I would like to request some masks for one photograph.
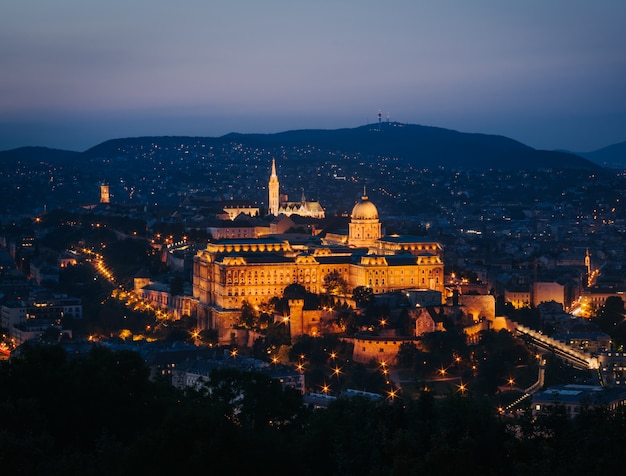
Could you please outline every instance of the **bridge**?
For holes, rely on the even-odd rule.
[[[517,325],[515,331],[516,334],[526,338],[534,345],[547,351],[553,353],[558,357],[565,361],[570,363],[573,367],[582,370],[599,370],[599,363],[597,357],[581,352],[566,345],[561,342],[555,340],[525,326]]]
[[[582,370],[595,370],[599,371],[599,363],[597,358],[585,353],[581,352],[542,334],[534,330],[518,324],[515,328],[514,334],[524,337],[531,344],[548,352],[552,353],[559,358],[569,363],[575,368]],[[538,380],[528,388],[524,390],[522,395],[515,401],[503,408],[498,409],[502,413],[510,411],[523,401],[531,397],[533,393],[542,388],[544,383],[546,360],[541,358],[539,364],[539,369]]]

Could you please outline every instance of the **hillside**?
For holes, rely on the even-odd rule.
[[[0,151],[0,163],[4,166],[9,163],[22,162],[33,162],[37,161],[52,162],[60,162],[73,159],[81,154],[79,152],[41,147],[36,147],[22,147],[4,151]]]
[[[625,142],[617,143],[595,151],[583,153],[576,154],[604,167],[622,169],[626,169],[626,140]]]
[[[597,169],[597,164],[574,154],[565,152],[537,150],[511,139],[502,136],[460,132],[442,128],[396,123],[382,123],[354,128],[330,130],[298,130],[269,134],[247,134],[231,133],[218,138],[180,137],[152,137],[117,139],[105,142],[90,149],[84,153],[84,157],[95,158],[129,156],[123,152],[129,148],[149,150],[152,144],[158,144],[159,148],[178,148],[182,145],[189,147],[200,144],[216,147],[235,142],[250,147],[269,149],[277,149],[282,147],[299,148],[315,148],[323,155],[327,152],[357,155],[372,163],[379,157],[396,158],[419,168],[441,167],[479,170],[486,169],[530,170],[539,169]],[[309,156],[313,160],[317,157]]]

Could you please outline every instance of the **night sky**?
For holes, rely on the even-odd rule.
[[[626,0],[429,1],[413,0],[283,0],[106,0],[3,0],[0,6],[0,150],[32,145],[83,151],[107,139],[151,135],[219,136],[231,132],[265,133],[307,128],[328,129],[359,126],[377,121],[378,111],[393,121],[508,136],[535,148],[587,152],[626,140]]]

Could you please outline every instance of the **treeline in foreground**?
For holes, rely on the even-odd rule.
[[[26,346],[18,356],[0,364],[0,471],[8,475],[97,475],[228,474],[425,475],[454,474],[511,475],[622,474],[621,452],[626,445],[626,412],[609,415],[599,410],[583,412],[576,420],[569,420],[559,411],[533,422],[528,415],[513,421],[497,416],[489,402],[477,396],[457,395],[435,400],[428,392],[414,400],[372,401],[363,398],[339,399],[323,410],[306,409],[298,392],[286,390],[263,375],[226,370],[214,372],[201,390],[182,392],[165,383],[150,381],[148,369],[137,353],[96,348],[87,356],[70,356],[59,346]]]

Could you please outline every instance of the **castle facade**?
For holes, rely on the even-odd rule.
[[[377,209],[365,193],[353,207],[347,235],[328,233],[323,237],[305,242],[291,242],[287,239],[271,236],[243,239],[223,239],[210,242],[195,255],[193,267],[193,295],[198,303],[199,328],[217,329],[220,342],[228,342],[244,301],[254,306],[282,296],[285,287],[295,283],[302,285],[309,292],[318,294],[328,292],[325,288],[325,278],[329,275],[340,276],[346,284],[346,291],[349,295],[359,286],[368,287],[375,295],[399,290],[422,289],[438,291],[444,296],[444,274],[443,251],[440,243],[422,237],[408,236],[383,236]],[[270,179],[270,214],[276,205],[275,182]],[[273,162],[271,176],[275,176],[275,166]]]

